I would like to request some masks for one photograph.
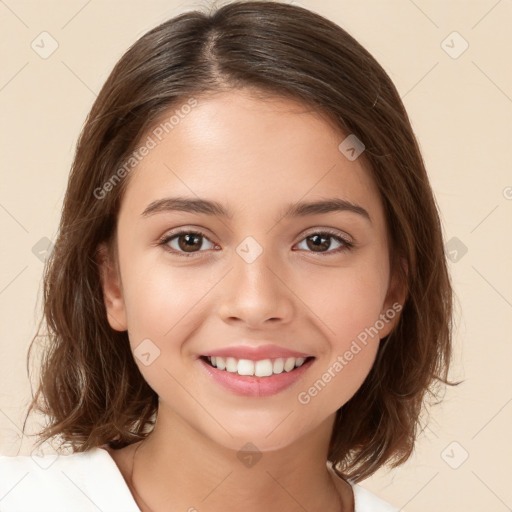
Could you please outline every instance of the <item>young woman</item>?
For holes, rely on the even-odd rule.
[[[48,336],[37,393],[30,407],[44,413],[50,421],[39,435],[39,444],[61,441],[54,455],[0,457],[0,510],[205,511],[243,509],[248,512],[275,511],[375,512],[397,510],[357,484],[385,465],[399,466],[411,455],[425,398],[437,380],[446,383],[451,350],[452,295],[438,213],[418,145],[399,95],[385,71],[364,48],[336,24],[301,7],[271,2],[233,2],[209,13],[188,12],[166,22],[141,37],[118,62],[93,105],[79,141],[65,197],[58,238],[45,274],[45,318]]]

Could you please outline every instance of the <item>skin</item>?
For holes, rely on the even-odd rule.
[[[160,354],[148,367],[134,357],[142,375],[160,397],[156,428],[139,449],[132,469],[132,454],[138,444],[110,452],[128,482],[131,469],[137,493],[152,510],[189,510],[192,506],[203,512],[217,512],[243,502],[245,512],[322,510],[353,511],[352,487],[326,467],[327,451],[336,411],[353,396],[368,374],[377,354],[379,340],[390,332],[398,317],[388,323],[308,404],[301,404],[296,397],[319,379],[365,328],[371,327],[394,302],[403,303],[403,293],[390,274],[387,229],[380,195],[360,157],[350,162],[337,147],[346,136],[322,116],[287,98],[257,99],[247,90],[238,90],[198,99],[198,105],[132,170],[118,216],[117,241],[118,259],[104,260],[101,265],[104,296],[110,325],[117,330],[128,330],[132,351],[146,338],[159,348]],[[258,345],[270,343],[308,353],[317,359],[297,383],[271,397],[246,397],[233,394],[211,380],[196,358],[207,351],[241,344]],[[187,212],[162,212],[146,217],[140,215],[153,200],[177,195],[215,200],[234,212],[232,219]],[[277,220],[285,204],[331,198],[346,199],[367,209],[372,222],[355,213],[344,211]],[[168,252],[157,241],[178,226],[204,233],[189,258]],[[325,249],[312,247],[307,238],[329,227],[355,242],[352,251],[334,252],[344,245],[328,237]],[[264,252],[250,264],[235,251],[247,236],[252,236]],[[263,456],[251,468],[242,464],[236,454],[248,441],[257,447]],[[178,237],[166,245],[179,252]],[[135,497],[142,511],[150,509]]]

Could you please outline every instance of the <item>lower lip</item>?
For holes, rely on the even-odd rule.
[[[264,377],[244,376],[224,370],[220,370],[212,366],[200,358],[199,361],[208,374],[218,383],[236,394],[245,396],[262,397],[273,395],[287,388],[299,380],[309,368],[315,359],[311,358],[302,365],[289,372],[284,371],[280,374]]]

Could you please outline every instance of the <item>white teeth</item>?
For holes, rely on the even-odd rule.
[[[290,372],[295,366],[295,358],[291,357],[289,358],[287,358],[284,364],[284,369],[286,372]]]
[[[259,377],[263,377],[272,375],[273,371],[273,365],[271,360],[269,359],[265,359],[267,360],[262,360],[256,361],[255,366],[255,376]]]
[[[254,361],[241,359],[238,363],[238,374],[241,375],[254,375],[255,371],[255,366]]]
[[[227,357],[229,358],[226,358],[226,370],[229,372],[236,373],[238,368],[238,364],[236,359],[231,357]]]
[[[273,366],[273,373],[278,374],[282,373],[282,372],[284,368],[284,362],[283,358],[279,358],[275,360]]]
[[[230,357],[225,358],[212,356],[208,358],[212,365],[220,370],[225,370],[232,373],[238,373],[239,375],[248,376],[264,377],[282,373],[284,371],[288,372],[303,365],[306,359],[301,357],[297,358],[292,357],[286,358],[278,358],[274,360],[268,359],[255,361],[244,359],[237,360],[236,358]]]

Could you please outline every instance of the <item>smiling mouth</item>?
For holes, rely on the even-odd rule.
[[[304,358],[300,357],[277,358],[257,360],[241,359],[230,357],[201,356],[200,358],[211,366],[219,370],[237,374],[243,376],[268,377],[284,373],[291,372],[314,358],[313,356]]]

